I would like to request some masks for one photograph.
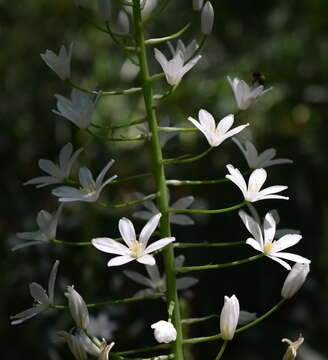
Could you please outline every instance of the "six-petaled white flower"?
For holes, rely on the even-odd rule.
[[[35,304],[33,304],[33,307],[26,310],[15,315],[10,317],[12,326],[13,325],[19,324],[48,309],[50,305],[54,305],[54,289],[57,271],[58,269],[59,262],[57,259],[54,264],[50,273],[48,284],[48,295],[44,288],[39,284],[34,282],[29,285],[30,293],[35,300]]]
[[[24,185],[36,185],[36,188],[40,188],[52,184],[61,183],[65,181],[65,179],[69,178],[72,167],[79,154],[83,151],[83,147],[79,149],[73,153],[73,148],[71,143],[67,143],[60,151],[59,156],[59,161],[58,165],[50,160],[44,159],[40,159],[38,163],[41,170],[50,175],[48,176],[42,176],[34,178],[24,183]]]
[[[232,114],[226,116],[216,125],[214,118],[207,110],[201,109],[198,114],[199,122],[192,117],[188,117],[188,120],[194,124],[205,136],[211,147],[215,147],[219,146],[223,141],[232,136],[238,133],[250,124],[241,125],[237,127],[230,130],[230,129],[234,122],[234,115]]]
[[[272,89],[272,87],[265,90],[263,85],[258,85],[250,86],[244,81],[234,77],[233,81],[228,75],[227,78],[233,90],[237,105],[240,110],[245,110],[249,108],[257,99],[259,97],[263,95]]]
[[[249,232],[253,235],[253,238],[248,238],[246,243],[251,246],[256,250],[263,253],[266,256],[280,264],[288,270],[292,268],[284,259],[299,263],[309,264],[310,260],[298,255],[281,251],[296,244],[301,240],[302,236],[298,234],[287,234],[283,236],[278,240],[274,240],[276,233],[276,222],[271,212],[268,212],[265,217],[263,223],[263,227],[250,216],[241,210],[239,211],[239,215],[244,223]]]
[[[71,44],[68,50],[67,50],[65,46],[61,47],[58,55],[57,55],[52,51],[47,49],[45,52],[40,54],[41,57],[50,68],[63,80],[69,79],[71,75],[71,69],[70,71],[71,64],[72,50],[73,44]]]
[[[260,154],[259,154],[253,143],[249,141],[245,141],[244,146],[240,143],[238,139],[232,137],[232,139],[239,148],[243,154],[248,164],[249,168],[254,169],[267,167],[280,164],[288,164],[293,163],[293,160],[281,158],[275,159],[274,158],[276,155],[276,149],[272,148],[267,149]]]
[[[40,211],[37,216],[36,221],[39,227],[39,230],[34,232],[28,232],[16,233],[16,236],[20,239],[27,240],[31,241],[23,243],[17,245],[12,248],[12,251],[25,247],[38,244],[47,243],[52,240],[56,238],[57,227],[62,208],[63,205],[60,205],[56,212],[52,214],[44,210]]]
[[[141,204],[147,209],[145,210],[141,210],[133,213],[133,217],[145,220],[149,220],[152,216],[159,213],[160,211],[152,201],[145,201]],[[183,214],[178,214],[170,213],[169,218],[170,223],[185,226],[194,224],[194,220],[190,216]],[[181,209],[185,209],[189,208],[194,201],[194,196],[188,196],[179,199],[169,206],[172,208]],[[146,195],[142,193],[137,193],[138,198],[143,199]]]
[[[85,129],[89,127],[92,119],[91,119],[95,104],[91,95],[87,94],[76,89],[73,89],[71,93],[71,100],[61,95],[57,94],[55,96],[57,99],[57,110],[53,110],[54,113],[67,119],[74,123],[77,126],[82,129]]]
[[[154,336],[156,340],[160,343],[169,343],[176,340],[177,333],[175,328],[171,322],[161,320],[151,325],[151,328],[154,329]]]
[[[275,194],[284,190],[288,188],[287,186],[283,186],[279,185],[271,186],[262,190],[261,189],[267,177],[267,172],[263,169],[257,169],[252,172],[249,178],[248,187],[243,176],[237,168],[234,168],[231,164],[227,164],[227,168],[230,174],[224,176],[237,185],[243,194],[246,201],[253,202],[269,199],[283,199],[288,200],[288,197]]]
[[[301,288],[305,281],[310,270],[310,265],[306,263],[296,263],[294,265],[286,278],[281,291],[281,296],[286,299],[289,299],[295,295],[297,291]]]
[[[123,239],[127,246],[124,245],[110,238],[96,238],[91,240],[92,244],[101,251],[114,254],[121,255],[112,259],[108,262],[108,266],[116,266],[124,264],[134,260],[136,260],[140,263],[147,265],[155,265],[155,260],[151,253],[164,247],[176,239],[173,237],[167,237],[159,240],[147,246],[149,239],[156,228],[162,214],[157,214],[148,221],[143,228],[139,236],[139,242],[136,238],[136,235],[134,227],[132,223],[129,219],[125,218],[120,219],[119,224],[119,230]]]
[[[59,197],[59,201],[64,202],[82,201],[89,202],[93,202],[97,201],[103,188],[118,176],[115,175],[104,181],[104,177],[111,166],[115,162],[111,159],[95,180],[91,172],[88,168],[82,167],[79,172],[79,180],[81,187],[80,189],[68,186],[63,186],[56,188],[52,190],[52,194]]]
[[[133,297],[142,297],[166,292],[166,279],[165,275],[161,276],[159,270],[158,266],[156,264],[152,266],[145,265],[146,269],[149,276],[149,278],[142,275],[134,271],[127,270],[123,272],[127,277],[139,284],[143,285],[148,288],[140,290]],[[181,277],[176,280],[176,284],[177,290],[183,290],[191,287],[198,283],[198,279],[191,277]],[[174,259],[174,264],[176,268],[182,267],[185,259],[185,258],[182,254]]]
[[[224,305],[221,312],[220,319],[220,329],[223,340],[231,340],[233,337],[239,320],[240,310],[239,302],[236,296],[234,295],[230,297],[226,296],[224,298]]]
[[[185,62],[184,54],[180,51],[177,52],[171,60],[167,60],[163,53],[157,49],[155,49],[155,58],[160,64],[165,74],[167,82],[172,86],[179,84],[183,76],[198,62],[202,55],[198,55],[186,63]]]
[[[68,300],[69,307],[72,317],[74,320],[78,328],[83,329],[87,329],[89,325],[89,315],[88,310],[86,304],[80,294],[75,290],[73,286],[67,286],[67,291],[65,294]]]

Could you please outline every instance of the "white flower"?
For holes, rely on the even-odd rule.
[[[244,81],[234,77],[233,81],[228,75],[227,78],[233,90],[237,105],[240,110],[245,110],[249,108],[252,104],[256,102],[257,98],[263,95],[272,89],[272,87],[265,90],[263,85],[255,86],[250,86]]]
[[[48,295],[45,289],[37,283],[31,283],[29,286],[31,296],[34,298],[35,302],[33,305],[33,307],[26,310],[15,315],[10,317],[12,326],[13,325],[19,324],[48,309],[50,305],[54,305],[54,289],[57,271],[58,269],[59,262],[57,259],[54,264],[50,273],[48,284]]]
[[[185,61],[183,53],[179,50],[172,59],[168,61],[161,51],[155,48],[155,58],[160,64],[165,74],[168,83],[173,86],[179,84],[179,83],[184,75],[198,62],[202,55],[198,55],[185,64],[184,65]]]
[[[66,118],[72,122],[77,126],[82,129],[88,128],[91,122],[91,117],[95,106],[95,102],[93,101],[91,96],[80,91],[74,88],[71,93],[71,99],[66,98],[58,94],[54,95],[57,99],[57,110],[51,110],[56,114],[65,118]]]
[[[206,1],[201,13],[201,30],[204,35],[209,35],[212,31],[213,26],[214,22],[214,11],[211,3],[209,2],[211,1]]]
[[[75,290],[73,286],[67,286],[67,291],[65,295],[68,299],[69,308],[72,316],[78,328],[83,329],[87,329],[89,325],[89,315],[88,310],[86,304],[80,294]]]
[[[196,11],[200,11],[203,6],[204,0],[193,0],[193,10]]]
[[[43,243],[47,243],[52,240],[56,238],[56,234],[58,222],[62,209],[62,205],[60,205],[56,212],[52,214],[44,210],[40,211],[37,216],[36,221],[39,227],[39,230],[34,232],[28,232],[16,233],[16,236],[20,239],[27,240],[31,241],[16,245],[12,249],[12,251],[25,247],[39,244]]]
[[[141,204],[148,210],[137,211],[133,213],[133,217],[145,220],[149,220],[152,216],[159,213],[160,211],[152,201],[146,201]],[[194,224],[194,220],[190,216],[183,214],[176,214],[172,213],[168,215],[170,223],[185,226]],[[170,205],[171,208],[184,209],[188,208],[194,201],[194,196],[188,196],[178,199],[177,201]],[[138,198],[142,199],[146,195],[142,193],[137,193]]]
[[[74,335],[70,332],[62,331],[57,332],[57,335],[61,337],[68,345],[70,349],[76,360],[87,360],[87,353],[95,357],[99,360],[108,360],[108,356],[109,352],[114,345],[114,341],[108,345],[105,339],[100,340],[93,336],[92,337],[92,341],[86,334],[83,330],[79,329]]]
[[[232,136],[238,133],[250,124],[248,124],[239,126],[233,129],[229,130],[234,122],[234,116],[235,115],[231,114],[225,117],[216,125],[214,118],[207,110],[201,109],[198,114],[199,122],[192,117],[188,117],[188,120],[194,124],[205,136],[211,147],[215,147],[220,145],[223,141]]]
[[[238,323],[240,310],[239,302],[236,296],[234,295],[230,297],[226,296],[224,298],[224,305],[221,312],[220,319],[220,330],[223,340],[231,340],[233,337]]]
[[[279,263],[288,270],[291,269],[290,265],[282,259],[284,259],[299,263],[309,264],[310,260],[298,255],[290,253],[280,252],[283,250],[296,244],[301,240],[302,236],[297,234],[287,234],[283,236],[278,240],[274,240],[276,232],[276,222],[271,212],[267,213],[264,219],[263,228],[251,217],[241,210],[239,211],[239,215],[244,223],[249,232],[253,235],[253,238],[248,238],[246,243],[251,246],[256,250],[263,253],[266,256]]]
[[[78,332],[74,335],[70,332],[71,333],[64,331],[58,331],[57,334],[61,339],[67,343],[69,348],[73,355],[76,360],[87,360],[87,354],[85,350],[82,338],[80,332]]]
[[[65,46],[61,47],[58,55],[56,55],[53,51],[49,50],[46,50],[45,53],[41,53],[40,56],[51,69],[63,80],[69,79],[71,75],[71,69],[70,71],[73,44],[71,44],[68,50],[68,52]]]
[[[146,270],[148,274],[149,278],[142,275],[134,271],[122,271],[126,276],[137,283],[143,285],[148,288],[140,290],[133,296],[135,297],[142,297],[166,292],[166,280],[165,275],[161,276],[159,270],[158,266],[156,264],[152,266],[146,265]],[[198,279],[191,277],[181,277],[176,280],[176,286],[178,290],[183,290],[191,287],[198,283]],[[176,268],[182,267],[185,259],[185,258],[182,254],[174,259],[174,264]]]
[[[154,265],[155,261],[154,257],[150,253],[162,248],[175,240],[175,237],[169,237],[158,240],[147,247],[148,241],[157,226],[161,216],[161,214],[157,214],[150,219],[145,225],[142,230],[139,237],[139,241],[137,241],[134,227],[132,223],[129,219],[125,218],[120,219],[119,224],[119,230],[123,239],[127,246],[124,245],[110,238],[96,238],[91,240],[92,244],[101,251],[114,254],[121,255],[112,259],[108,262],[108,266],[116,266],[124,264],[134,260],[136,260],[140,263],[147,265]]]
[[[245,141],[244,146],[235,138],[231,138],[239,148],[243,154],[248,164],[249,168],[254,169],[267,167],[280,164],[289,164],[294,162],[289,159],[277,158],[279,159],[273,159],[276,155],[276,151],[274,148],[270,148],[259,154],[253,143],[249,141]]]
[[[61,183],[65,181],[65,179],[69,178],[72,167],[79,154],[83,151],[83,147],[79,149],[73,153],[73,148],[71,143],[67,143],[60,151],[59,156],[59,161],[58,165],[50,160],[44,159],[40,159],[38,163],[41,170],[42,170],[51,176],[42,176],[34,178],[24,183],[24,185],[36,185],[36,188],[40,188],[52,184]]]
[[[227,168],[230,174],[224,176],[237,185],[243,194],[245,200],[250,202],[254,202],[267,199],[283,199],[288,200],[289,198],[284,196],[278,195],[274,195],[288,188],[287,186],[275,185],[277,186],[271,186],[262,190],[261,189],[267,177],[267,172],[263,169],[257,169],[252,172],[249,178],[248,187],[243,176],[237,168],[234,168],[231,164],[227,164]]]
[[[296,358],[298,349],[302,344],[304,340],[304,336],[300,335],[297,341],[293,342],[290,340],[285,338],[280,341],[285,342],[289,344],[289,346],[282,360],[293,360]]]
[[[82,167],[79,172],[79,181],[81,185],[80,189],[68,186],[63,186],[56,188],[52,190],[52,194],[59,197],[59,201],[64,202],[82,201],[89,202],[93,202],[97,201],[103,188],[118,176],[116,174],[105,181],[103,181],[105,176],[107,172],[114,162],[115,161],[111,159],[95,180],[90,170],[86,167]]]
[[[168,45],[172,55],[174,57],[180,52],[182,55],[185,63],[189,58],[193,57],[192,56],[198,48],[199,47],[196,41],[194,40],[189,43],[186,47],[182,40],[179,39],[177,42],[176,48],[175,49],[171,43],[172,42],[168,42]]]
[[[159,321],[151,325],[151,328],[154,329],[154,336],[156,340],[160,343],[169,343],[176,340],[177,333],[172,323],[162,320]]]
[[[296,263],[292,268],[285,280],[283,287],[281,291],[281,296],[286,299],[289,299],[293,297],[300,288],[301,288],[305,281],[310,270],[310,265],[307,263]]]

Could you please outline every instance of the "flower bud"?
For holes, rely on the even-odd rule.
[[[206,2],[202,10],[201,17],[201,30],[204,35],[209,35],[212,31],[214,20],[214,11],[211,3],[209,2],[211,1],[206,1]]]
[[[65,293],[65,295],[68,299],[69,308],[72,316],[78,328],[85,329],[87,329],[89,325],[89,315],[87,307],[83,299],[80,295],[76,290],[74,290],[73,286],[68,286],[67,289],[67,293]]]
[[[172,323],[162,320],[150,325],[152,326],[150,327],[154,329],[154,336],[156,340],[160,343],[169,343],[176,340],[177,333],[176,330],[172,324]]]
[[[199,11],[201,10],[203,6],[204,0],[193,0],[193,10],[195,11]]]
[[[220,329],[223,340],[231,340],[233,337],[238,323],[240,310],[238,298],[234,295],[231,297],[225,296],[225,302],[221,312],[220,319]]]
[[[295,263],[295,264],[290,271],[283,285],[281,292],[281,296],[286,299],[289,299],[294,296],[296,292],[300,289],[305,281],[308,274],[310,270],[310,268],[309,264]]]

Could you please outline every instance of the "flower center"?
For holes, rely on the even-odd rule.
[[[129,248],[131,252],[131,256],[135,258],[137,258],[141,256],[142,254],[142,249],[141,244],[137,241],[135,241],[133,245],[129,247]]]
[[[269,255],[273,247],[273,243],[267,243],[269,244],[265,245],[263,253],[267,255],[268,253]]]
[[[258,192],[260,190],[260,186],[256,183],[252,183],[254,184],[249,184],[248,189],[249,192]]]
[[[88,188],[80,187],[80,191],[84,194],[90,194],[96,191],[96,184],[93,180],[92,183],[91,182]]]

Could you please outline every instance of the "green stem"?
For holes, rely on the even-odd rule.
[[[131,355],[146,352],[156,350],[166,349],[170,348],[170,344],[158,344],[160,345],[149,346],[141,348],[124,351],[123,351],[112,353],[110,354],[114,354],[116,356],[120,356]]]
[[[165,37],[159,38],[155,38],[146,40],[145,43],[147,45],[152,45],[171,40],[180,36],[190,27],[190,23],[186,25],[181,29],[175,33],[171,35]]]
[[[200,159],[207,155],[213,148],[214,147],[210,147],[200,154],[193,157],[187,158],[188,159],[183,159],[181,160],[176,158],[170,159],[164,159],[163,162],[165,165],[170,164],[184,163],[188,163],[199,160]]]
[[[109,205],[99,201],[98,200],[95,204],[101,207],[106,208],[121,208],[135,205],[143,202],[148,200],[152,200],[156,198],[157,196],[157,194],[151,194],[143,198],[119,204],[117,204]]]
[[[118,178],[117,180],[113,180],[111,183],[111,185],[116,184],[127,182],[139,179],[141,179],[152,176],[152,173],[142,173],[144,174],[140,174],[127,177],[123,178]]]
[[[137,297],[128,298],[116,300],[110,300],[97,303],[90,303],[85,305],[89,308],[95,308],[116,304],[123,304],[137,302],[147,300],[152,300],[157,299],[162,297],[162,295],[160,294],[153,294],[155,295],[151,295],[137,298]],[[67,309],[70,307],[66,305],[49,305],[49,308],[61,310]]]
[[[190,248],[209,247],[222,247],[235,246],[244,245],[245,243],[245,241],[239,241],[235,242],[231,242],[211,243],[205,243],[207,242],[201,243],[174,243],[173,246],[179,248]]]
[[[87,132],[94,137],[107,141],[118,142],[123,142],[136,141],[140,141],[149,139],[150,134],[146,135],[147,136],[140,135],[136,137],[129,138],[125,137],[117,138],[111,138],[101,135],[93,133],[90,129],[86,129]]]
[[[196,318],[182,319],[182,324],[186,325],[190,325],[201,322],[206,321],[212,319],[216,319],[220,318],[220,316],[216,314],[211,314],[213,315],[204,316],[206,317]]]
[[[162,214],[160,228],[161,237],[169,237],[171,234],[169,219],[168,204],[169,200],[161,147],[155,109],[154,110],[152,100],[153,94],[152,87],[152,83],[149,72],[144,35],[143,23],[141,17],[140,0],[133,0],[133,15],[135,30],[135,39],[139,50],[138,53],[143,89],[143,93],[149,128],[152,135],[151,140],[153,172],[156,183],[157,191],[159,191],[158,203],[159,209]],[[177,295],[175,271],[174,260],[174,252],[173,245],[170,244],[164,248],[164,263],[167,287],[167,293],[166,295],[168,303],[174,300],[175,306],[172,318],[172,321],[177,331],[177,340],[171,345],[173,349],[174,355],[176,360],[183,360],[182,328],[180,318],[179,300]]]
[[[196,266],[184,267],[176,268],[176,272],[181,273],[189,272],[192,271],[209,270],[221,268],[231,267],[236,266],[257,260],[261,258],[266,255],[261,253],[261,254],[244,259],[220,264],[210,265]]]
[[[193,132],[200,131],[196,128],[186,128],[170,127],[158,127],[158,130],[162,132]]]
[[[215,359],[216,360],[220,360],[225,350],[228,343],[228,340],[225,340],[223,343],[219,352]]]
[[[169,212],[171,213],[175,213],[202,214],[214,214],[228,212],[236,210],[242,207],[247,204],[248,201],[243,201],[243,202],[233,206],[225,208],[208,210],[204,209],[179,209],[169,208]]]
[[[230,180],[226,178],[222,179],[212,180],[177,180],[173,179],[171,180],[167,180],[167,185],[175,186],[192,185],[198,185],[215,184],[229,182]]]
[[[142,91],[142,88],[138,87],[134,88],[131,88],[126,90],[116,91],[103,91],[101,92],[101,96],[108,96],[125,95],[129,95],[138,93]],[[95,90],[91,90],[83,88],[75,84],[70,80],[66,80],[71,86],[85,93],[92,95],[98,95],[99,93],[99,91]]]

